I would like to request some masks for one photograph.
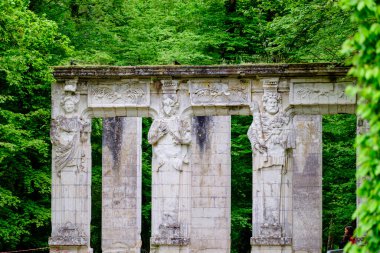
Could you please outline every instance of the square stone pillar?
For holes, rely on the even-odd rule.
[[[69,82],[61,91],[61,95],[55,94],[53,98],[53,109],[51,129],[52,153],[52,233],[49,239],[50,252],[81,253],[93,252],[90,246],[91,197],[91,146],[90,142],[91,122],[85,114],[81,114],[86,107],[86,97],[78,94]]]
[[[127,117],[116,117],[112,118],[104,118],[103,123],[102,169],[102,252],[109,253],[140,253],[141,243],[140,232],[141,234],[141,154],[142,122],[141,118]]]
[[[322,123],[321,116],[317,115],[296,115],[293,121],[295,129],[296,141],[296,149],[293,150],[293,253],[320,253],[322,248]]]
[[[288,105],[286,94],[278,92],[278,79],[263,79],[264,94],[255,94],[255,100],[251,103],[250,107],[253,117],[253,121],[249,129],[247,134],[250,141],[253,154],[252,164],[253,168],[253,188],[252,186],[253,207],[252,218],[253,222],[251,242],[251,253],[267,253],[271,252],[286,253],[292,253],[292,177],[293,173],[292,168],[292,153],[295,147],[293,121],[293,117]]]
[[[251,253],[292,253],[291,243],[292,245],[292,197],[292,167],[287,165],[286,172],[282,166],[272,166],[259,169],[254,167],[253,170],[253,224],[251,242]],[[254,155],[253,160],[260,158]],[[288,156],[287,163],[291,162]]]
[[[192,252],[203,253],[230,253],[231,201],[231,146],[230,142],[231,136],[231,120],[230,116],[202,116],[193,118],[192,137],[191,175],[192,181],[191,238],[191,247]]]
[[[191,208],[191,179],[190,156],[191,134],[191,119],[179,112],[180,106],[180,101],[176,92],[176,86],[174,82],[169,81],[164,83],[164,88],[165,92],[161,98],[161,109],[159,114],[155,117],[148,134],[148,140],[152,145],[153,156],[152,157],[152,228],[150,242],[151,253],[185,253],[189,252],[190,237],[189,239],[191,218],[190,214]]]

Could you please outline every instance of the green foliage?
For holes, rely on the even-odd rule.
[[[248,129],[252,121],[252,116],[232,116],[231,125],[231,155],[232,167],[231,196],[232,200],[231,221],[231,253],[244,252],[250,249],[250,240],[252,228],[252,152],[250,143],[247,135]]]
[[[352,67],[350,74],[357,77],[357,85],[351,88],[350,93],[358,95],[359,103],[357,110],[358,116],[365,120],[369,123],[369,131],[358,137],[356,143],[359,149],[358,160],[359,168],[357,174],[357,178],[363,181],[358,191],[358,196],[363,200],[355,213],[355,217],[359,218],[360,224],[356,231],[356,236],[360,237],[364,237],[364,245],[351,245],[347,247],[349,252],[378,253],[380,246],[380,167],[380,58],[380,2],[371,0],[341,0],[343,6],[353,11],[352,20],[358,24],[358,29],[355,35],[344,44],[344,52],[354,55],[351,60]]]
[[[102,137],[103,123],[102,119],[96,118],[92,120],[91,144],[92,152],[92,175],[91,196],[92,200],[91,207],[91,215],[92,213],[91,222],[91,246],[95,252],[101,252],[101,240],[102,210]]]
[[[129,45],[121,56],[127,64],[172,64],[176,61],[182,64],[211,64],[218,60],[218,55],[215,51],[224,35],[221,25],[221,18],[223,18],[223,0],[211,0],[205,1],[199,0],[169,1],[171,0],[155,1],[148,1],[130,0],[132,8],[129,8],[127,15],[129,16],[128,30],[126,34],[126,43]]]
[[[143,118],[142,123],[143,136],[142,141],[142,231],[141,236],[143,244],[142,245],[142,252],[147,251],[145,252],[149,252],[150,244],[149,245],[151,233],[151,186],[152,176],[151,172],[152,170],[151,166],[152,156],[152,147],[148,141],[148,132],[150,127],[152,123],[152,119],[148,118]]]
[[[73,56],[77,63],[96,64],[129,65],[156,64],[171,64],[175,61],[185,64],[210,64],[218,61],[219,55],[217,51],[219,46],[225,35],[224,28],[224,0],[188,0],[182,1],[160,0],[151,0],[147,1],[135,0],[124,1],[118,0],[113,0],[105,2],[100,0],[66,0],[57,5],[56,1],[35,0],[31,8],[37,12],[43,14],[54,20],[63,28],[62,32],[68,36],[77,50]]]
[[[0,217],[0,251],[25,247],[46,246],[49,232],[50,216],[50,142],[49,138],[50,118],[50,85],[53,81],[49,65],[56,64],[58,59],[70,50],[68,46],[68,40],[59,34],[57,25],[53,22],[38,16],[27,10],[28,1],[16,0],[1,0],[0,5],[0,204],[1,208]]]
[[[354,148],[354,141],[356,134],[356,117],[353,115],[327,115],[323,117],[323,210],[323,239],[325,250],[338,248],[338,245],[342,238],[344,227],[353,224],[352,217],[356,207],[356,182],[355,178],[356,168],[356,151]]]
[[[334,0],[314,0],[310,1],[300,0],[286,0],[281,3],[285,10],[274,18],[273,22],[268,23],[268,28],[271,34],[269,41],[267,50],[272,56],[274,61],[279,62],[308,62],[312,61],[325,62],[342,62],[344,59],[340,51],[341,45],[353,32],[354,27],[349,21],[349,17],[350,13],[341,9]]]

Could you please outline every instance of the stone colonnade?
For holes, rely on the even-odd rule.
[[[150,243],[152,253],[230,253],[231,207],[231,148],[230,115],[253,115],[253,121],[247,134],[252,146],[253,158],[253,225],[251,243],[251,253],[319,253],[321,249],[322,220],[321,173],[322,160],[321,143],[321,114],[355,113],[356,100],[345,95],[344,88],[354,82],[345,77],[347,68],[322,64],[295,64],[289,65],[184,66],[122,67],[57,67],[54,74],[57,81],[52,87],[52,118],[51,137],[53,145],[52,184],[52,232],[49,243],[52,252],[90,252],[91,188],[91,146],[90,142],[91,118],[103,117],[102,214],[102,251],[107,252],[140,253],[141,242],[141,117],[153,117],[153,122],[147,137],[153,148],[152,167],[152,231]]]

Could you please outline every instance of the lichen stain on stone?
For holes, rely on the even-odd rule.
[[[318,176],[318,171],[320,167],[319,157],[318,154],[316,154],[310,153],[312,154],[308,154],[306,158],[305,168],[303,172],[304,176],[309,176],[312,178],[310,179],[315,179],[316,176]]]
[[[210,123],[211,117],[207,116],[196,116],[198,117],[194,117],[194,125],[193,127],[195,131],[196,137],[196,142],[199,146],[202,155],[205,151],[205,150],[209,136],[209,132],[208,130]]]
[[[153,86],[157,92],[160,92],[162,89],[162,84],[159,80],[155,79],[157,80],[153,80]]]
[[[112,118],[108,118],[104,119],[103,128],[103,145],[106,145],[110,151],[112,156],[112,161],[114,161],[112,169],[113,170],[119,171],[120,166],[121,154],[121,148],[123,136],[123,119],[120,117],[114,117]]]

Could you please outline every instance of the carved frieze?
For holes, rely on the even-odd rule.
[[[74,246],[87,245],[88,241],[88,237],[84,231],[74,224],[70,222],[66,222],[66,223],[58,227],[56,231],[52,233],[52,237],[49,238],[49,245],[54,246],[54,245],[65,246]]]
[[[111,107],[144,107],[149,106],[150,99],[149,92],[149,82],[145,82],[132,80],[122,82],[112,83],[90,84],[89,89],[88,103],[89,107],[104,107],[102,108]]]
[[[237,80],[233,81],[228,79],[224,81],[216,80],[208,80],[194,80],[189,82],[191,104],[200,106],[205,105],[228,105],[232,106],[237,105],[249,105],[251,98],[251,88],[249,80]]]
[[[352,82],[328,83],[302,83],[290,83],[290,105],[296,105],[331,104],[356,104],[356,97],[350,97],[345,94],[345,90],[347,86],[352,85]]]

